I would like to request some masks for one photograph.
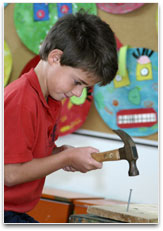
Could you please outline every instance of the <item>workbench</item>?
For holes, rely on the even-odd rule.
[[[77,193],[64,190],[53,189],[45,187],[43,190],[41,198],[38,204],[36,205],[34,209],[29,212],[28,213],[28,214],[41,223],[67,223],[70,215],[73,214],[74,206],[74,202],[75,200],[94,199],[103,199],[103,197],[97,197],[92,195],[80,193]]]
[[[117,200],[105,199],[106,198],[80,193],[72,192],[64,190],[60,190],[52,188],[49,188],[45,187],[42,193],[41,199],[34,209],[27,213],[30,215],[35,219],[41,223],[76,223],[83,220],[76,217],[80,216],[85,217],[85,223],[87,218],[88,221],[88,217],[87,210],[89,206],[101,205],[99,206],[107,205],[111,206],[117,204],[126,204],[126,202],[118,201]],[[90,215],[91,219],[91,223],[96,223],[97,221],[97,217],[95,220],[95,216]],[[108,219],[99,218],[97,222],[107,221],[108,223]],[[112,219],[111,222],[113,222]]]
[[[41,223],[103,223],[158,223],[158,208],[156,204],[151,205],[147,204],[130,204],[130,208],[128,212],[126,210],[127,206],[127,202],[119,201],[118,200],[106,199],[102,197],[96,197],[96,196],[62,190],[54,189],[45,187],[42,193],[41,199],[34,209],[27,213]]]

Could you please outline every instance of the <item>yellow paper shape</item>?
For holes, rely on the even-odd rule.
[[[119,88],[127,85],[130,85],[130,82],[127,69],[127,63],[126,65],[127,59],[127,52],[128,46],[125,46],[121,47],[119,51],[118,62],[118,66],[119,66],[117,74],[113,81],[114,85],[115,88]]]
[[[12,58],[10,50],[5,40],[4,41],[4,87],[6,86],[9,80],[10,74],[11,74],[12,64]]]
[[[153,79],[152,70],[152,65],[151,63],[143,64],[138,63],[136,69],[136,79],[139,81],[149,80]]]

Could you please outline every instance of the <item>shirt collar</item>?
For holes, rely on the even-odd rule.
[[[38,94],[40,99],[44,106],[48,109],[50,109],[51,106],[55,105],[56,108],[56,106],[59,107],[61,106],[61,102],[59,101],[54,100],[54,99],[49,96],[48,97],[48,104],[47,101],[46,102],[45,98],[42,92],[38,78],[33,68],[27,73],[27,77],[31,85],[36,91]]]

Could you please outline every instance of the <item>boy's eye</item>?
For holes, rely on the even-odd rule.
[[[74,84],[77,85],[81,85],[82,83],[76,80],[74,80]]]

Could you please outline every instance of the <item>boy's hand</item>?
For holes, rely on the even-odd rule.
[[[63,145],[59,147],[57,147],[53,150],[53,154],[56,154],[70,148],[75,148],[73,146],[67,145]],[[64,171],[73,172],[75,172],[77,170],[75,169],[74,168],[70,166],[67,166],[63,168]]]
[[[102,167],[102,163],[98,162],[92,158],[91,153],[98,152],[100,151],[92,147],[81,147],[79,148],[70,148],[69,151],[69,164],[68,166],[70,167],[69,171],[79,171],[85,173],[88,171],[97,169],[101,169]]]
[[[99,152],[100,151],[92,147],[86,147],[74,148],[73,146],[67,145],[62,145],[62,146],[55,148],[56,149],[52,152],[55,154],[69,149],[69,165],[64,167],[63,170],[65,171],[72,172],[79,171],[84,173],[91,170],[100,169],[102,168],[102,163],[97,162],[97,161],[92,158],[91,153],[95,152]]]

